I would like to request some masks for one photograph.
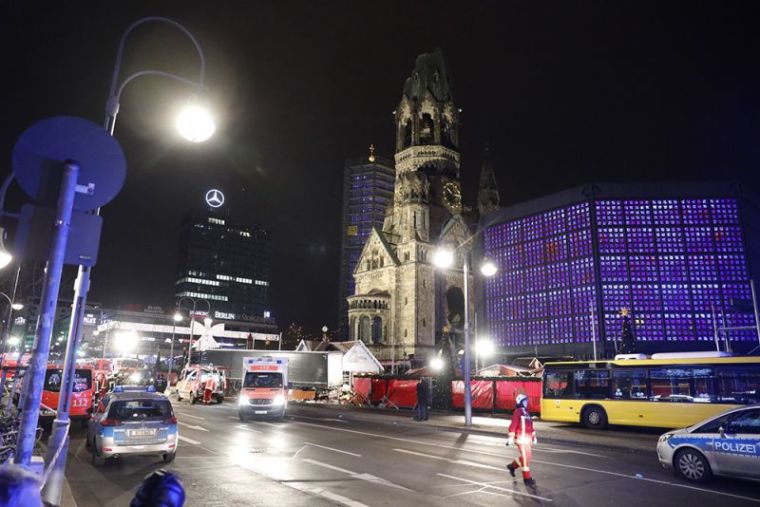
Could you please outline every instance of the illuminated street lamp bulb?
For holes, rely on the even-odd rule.
[[[435,253],[433,259],[434,264],[440,268],[447,268],[453,265],[454,260],[454,256],[453,252],[449,249],[445,248],[439,248]]]
[[[208,317],[204,318],[204,323],[206,326],[210,326],[212,323],[212,319]]]
[[[176,121],[176,127],[181,136],[189,141],[197,143],[205,141],[213,135],[216,127],[212,118],[209,112],[194,102],[186,106],[179,114]]]
[[[497,265],[492,261],[487,259],[482,262],[480,269],[481,274],[487,277],[491,277],[491,276],[495,275],[498,270]]]
[[[430,367],[435,371],[440,371],[444,368],[445,364],[443,358],[439,357],[441,356],[437,356],[430,360]]]
[[[13,346],[18,346],[20,343],[20,338],[16,336],[12,336],[8,338],[8,345]]]
[[[10,264],[13,258],[12,255],[3,249],[1,250],[0,251],[0,269],[4,268],[5,267]]]
[[[175,322],[179,322],[183,320],[182,314],[176,313],[173,315],[173,319]]]
[[[24,307],[24,305],[20,303],[13,303],[12,305],[12,309],[16,311],[19,311],[23,309]]]
[[[478,340],[476,347],[479,356],[485,357],[489,356],[493,353],[495,348],[493,343],[489,340],[483,339]]]
[[[136,348],[137,342],[137,335],[133,332],[125,331],[117,334],[116,337],[116,345],[119,350],[123,352],[128,352],[132,351]]]

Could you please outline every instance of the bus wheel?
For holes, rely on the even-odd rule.
[[[702,453],[693,449],[686,448],[676,452],[674,459],[674,469],[677,475],[687,480],[694,482],[706,482],[711,478],[712,474],[710,466]]]
[[[582,422],[587,428],[596,429],[602,429],[606,427],[608,421],[606,413],[602,407],[594,405],[583,409],[581,418]]]

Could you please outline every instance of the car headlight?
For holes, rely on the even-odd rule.
[[[238,399],[238,404],[239,406],[243,406],[248,404],[248,398],[246,397],[241,395]]]
[[[129,376],[129,380],[132,382],[137,383],[141,381],[142,379],[142,375],[139,373],[133,373]]]
[[[276,396],[273,400],[272,404],[275,406],[281,406],[285,404],[286,402],[286,398],[282,395],[281,394]]]
[[[671,433],[667,433],[665,434],[664,434],[659,437],[659,441],[660,443],[667,442],[672,436],[672,434]]]

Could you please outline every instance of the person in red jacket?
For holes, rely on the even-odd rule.
[[[516,397],[516,406],[513,412],[508,436],[507,447],[516,443],[520,454],[519,458],[510,463],[507,468],[511,476],[515,478],[515,470],[521,467],[524,483],[532,489],[535,489],[536,485],[535,481],[531,476],[529,464],[532,459],[532,447],[537,441],[531,417],[528,411],[528,398],[525,394],[521,394]]]

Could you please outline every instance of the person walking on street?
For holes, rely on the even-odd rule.
[[[516,406],[513,412],[508,436],[507,447],[516,443],[520,456],[506,467],[512,477],[515,477],[515,470],[521,469],[525,485],[535,490],[536,486],[535,480],[532,478],[529,465],[532,458],[532,446],[536,445],[537,441],[531,417],[528,408],[528,397],[524,394],[519,394],[516,398]]]
[[[419,421],[428,420],[428,407],[430,400],[429,384],[426,378],[421,378],[416,387],[417,400],[415,420]]]

